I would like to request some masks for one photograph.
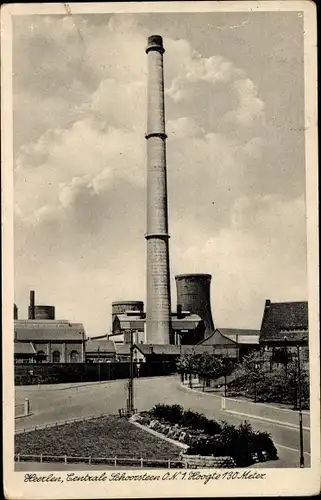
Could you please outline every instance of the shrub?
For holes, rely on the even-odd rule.
[[[180,422],[181,419],[183,414],[183,408],[179,405],[174,405],[156,404],[151,410],[151,414],[155,417],[159,419],[161,419],[171,423],[176,423]]]

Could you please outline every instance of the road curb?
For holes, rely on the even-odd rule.
[[[260,402],[256,402],[245,399],[240,399],[232,397],[226,396],[226,399],[237,402],[253,404],[263,406],[274,409],[287,412],[293,412],[293,414],[297,412],[297,410],[293,410],[289,408],[284,408],[280,406],[276,406],[275,404],[264,403]],[[208,396],[220,398],[224,397],[224,395],[223,394],[219,394],[204,392],[194,387],[190,387],[182,383],[181,382],[180,387],[182,388],[204,396]],[[308,410],[302,410],[302,414],[310,416],[310,411]]]

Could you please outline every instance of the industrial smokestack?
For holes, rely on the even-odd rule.
[[[28,313],[28,318],[32,320],[33,319],[35,319],[35,291],[31,290],[30,293],[30,303]]]
[[[146,52],[148,56],[148,114],[146,140],[147,138],[147,232],[145,236],[147,241],[147,293],[146,316],[146,328],[147,342],[153,344],[169,344],[171,328],[171,307],[170,292],[168,214],[167,197],[166,156],[165,112],[164,108],[163,47],[162,36],[155,35],[149,37]]]
[[[14,302],[13,310],[13,314],[14,320],[18,320],[18,309],[15,303]]]
[[[207,336],[214,332],[214,324],[211,309],[210,294],[211,274],[183,274],[175,276],[177,291],[177,303],[181,305],[183,309],[191,312],[191,313],[199,315],[203,321],[205,326],[205,336]]]

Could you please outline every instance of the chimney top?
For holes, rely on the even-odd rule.
[[[271,305],[271,300],[270,299],[266,299],[265,306],[268,307]]]
[[[153,35],[148,37],[148,40],[146,49],[146,53],[147,53],[152,50],[158,51],[159,52],[164,53],[165,51],[163,47],[163,40],[161,36],[157,35]]]

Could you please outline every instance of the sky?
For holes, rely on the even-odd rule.
[[[55,305],[57,319],[83,322],[88,336],[110,332],[112,300],[146,300],[146,147],[144,135],[147,121],[146,100],[147,69],[146,42],[148,36],[159,33],[164,39],[165,106],[166,112],[171,281],[172,305],[176,306],[175,274],[202,272],[212,274],[211,299],[215,325],[219,327],[260,328],[265,300],[280,301],[307,300],[304,122],[303,37],[302,16],[298,12],[213,13],[185,13],[15,16],[13,24],[13,75],[15,254],[15,301],[19,308],[19,318],[26,318],[30,289],[36,290],[36,303]]]

